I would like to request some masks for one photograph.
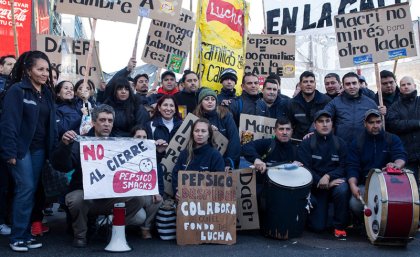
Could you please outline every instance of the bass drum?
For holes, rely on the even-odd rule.
[[[263,233],[267,236],[279,239],[288,239],[301,236],[303,232],[308,212],[307,208],[312,184],[312,174],[305,168],[290,164],[284,164],[267,169],[268,180],[264,189],[266,207],[263,224]]]
[[[364,198],[366,205],[372,212],[371,216],[365,216],[365,226],[367,234],[372,244],[383,245],[406,245],[409,241],[413,239],[417,231],[419,218],[419,197],[418,190],[413,173],[411,171],[404,169],[399,173],[390,173],[376,169],[372,169],[369,174],[366,183],[366,188]]]

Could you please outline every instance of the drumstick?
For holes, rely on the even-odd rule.
[[[364,206],[364,212],[365,216],[370,217],[372,215],[372,211],[369,209],[361,196],[358,197],[358,198]]]

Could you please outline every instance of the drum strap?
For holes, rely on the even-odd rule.
[[[261,157],[264,162],[265,162],[265,159],[274,151],[276,144],[276,139],[272,139],[269,147],[267,152]]]

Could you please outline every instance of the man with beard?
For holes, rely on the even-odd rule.
[[[359,76],[353,72],[349,72],[343,76],[343,84],[344,92],[335,98],[329,103],[326,105],[325,110],[331,114],[335,125],[335,135],[341,138],[349,144],[358,135],[363,132],[364,129],[363,124],[365,112],[370,109],[378,109],[378,107],[373,100],[361,93],[360,89]],[[386,113],[386,107],[380,107],[382,114]]]
[[[391,107],[392,104],[398,100],[400,94],[400,90],[397,86],[395,74],[387,70],[382,70],[380,73],[381,89],[382,91],[383,103],[387,108]],[[377,92],[375,100],[378,105],[379,105],[379,96]]]
[[[293,133],[293,138],[298,139],[302,139],[309,131],[314,119],[314,114],[318,111],[323,109],[328,102],[330,102],[331,98],[319,92],[316,88],[315,74],[310,71],[305,71],[300,75],[299,84],[301,90],[295,97],[291,99],[288,109],[288,115],[293,125],[294,135]]]
[[[412,77],[406,76],[401,79],[400,84],[400,97],[390,108],[386,121],[387,121],[387,129],[400,137],[408,154],[408,161],[406,165],[406,168],[414,172],[417,184],[418,182],[418,176],[420,164],[420,98],[417,94],[416,85]]]
[[[279,87],[275,80],[271,79],[267,79],[264,83],[262,93],[263,100],[266,104],[268,107],[269,111],[269,115],[271,118],[278,119],[284,117],[282,118],[287,118],[287,113],[288,99],[283,98],[280,96],[280,92]]]

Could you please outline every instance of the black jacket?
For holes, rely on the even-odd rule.
[[[390,108],[393,103],[397,101],[400,95],[400,91],[398,87],[396,87],[396,90],[394,94],[389,96],[383,96],[383,102],[387,109]],[[375,101],[379,107],[379,97],[377,92],[375,95]]]
[[[236,89],[230,90],[224,89],[226,88],[222,88],[220,94],[217,95],[217,103],[220,104],[221,104],[223,100],[231,100],[235,98],[236,98]]]
[[[309,109],[305,108],[307,104],[301,92],[290,100],[288,109],[289,115],[288,113],[289,119],[292,123],[293,127],[293,138],[301,139],[308,133],[311,126],[314,118],[314,114],[318,111],[324,109],[327,103],[332,99],[316,90],[314,98],[311,102],[312,106],[313,107]]]
[[[229,106],[229,109],[232,113],[236,124],[239,128],[240,120],[240,114],[244,113],[245,114],[269,117],[269,111],[267,106],[263,100],[259,98],[259,95],[250,95],[244,91],[243,91],[241,96],[239,96],[233,100]]]
[[[182,105],[186,106],[187,112],[188,113],[192,113],[195,109],[198,103],[198,99],[199,91],[195,92],[185,92],[184,90],[180,92],[179,92],[174,95],[176,101],[179,106]]]
[[[4,160],[14,159],[22,159],[29,150],[32,140],[36,130],[37,123],[39,116],[39,107],[37,103],[37,96],[31,83],[28,78],[24,78],[21,82],[14,84],[7,92],[4,101],[6,108],[3,112],[1,117],[0,128],[1,133],[0,138],[0,145],[1,155]],[[58,139],[56,121],[56,111],[51,90],[45,85],[41,87],[45,94],[50,111],[49,116],[49,127],[47,133],[46,144],[47,148],[46,154],[49,156]]]
[[[417,91],[415,91],[408,95],[403,95],[401,94],[399,99],[394,103],[388,111],[388,114],[386,118],[386,128],[393,133],[397,134],[401,139],[408,154],[408,161],[420,161],[420,98],[417,94]]]
[[[309,138],[303,140],[298,149],[298,160],[307,168],[311,171],[313,178],[313,186],[317,187],[320,179],[327,173],[330,177],[330,181],[339,178],[346,178],[345,170],[345,166],[347,155],[347,150],[346,143],[341,138],[334,136],[331,132],[328,136],[323,136],[315,132],[316,133]]]
[[[268,106],[269,112],[269,116],[272,118],[276,119],[283,118],[287,118],[288,112],[288,107],[290,99],[280,96],[278,96],[274,103],[269,107]]]
[[[225,167],[223,159],[220,153],[214,148],[209,144],[207,144],[193,150],[193,156],[192,160],[188,163],[188,150],[184,149],[180,154],[177,160],[174,168],[172,172],[172,187],[176,193],[178,186],[178,173],[180,170],[199,171],[208,171],[212,172],[223,171]]]
[[[204,118],[208,119],[211,125],[217,126],[219,132],[226,137],[229,141],[226,151],[224,155],[225,165],[234,168],[234,163],[239,161],[240,155],[240,142],[238,129],[234,121],[231,113],[229,111],[223,119],[219,117],[216,111],[212,111],[204,114]],[[226,108],[224,107],[218,107],[221,108]]]
[[[176,133],[178,129],[181,125],[182,124],[182,120],[180,118],[174,117],[174,126],[171,132],[169,132],[168,128],[165,126],[162,120],[163,118],[159,116],[157,117],[156,117],[152,120],[146,123],[145,130],[146,128],[147,138],[155,140],[162,139],[166,141],[169,144],[172,138]],[[166,153],[157,153],[157,162],[160,163],[165,154]]]

